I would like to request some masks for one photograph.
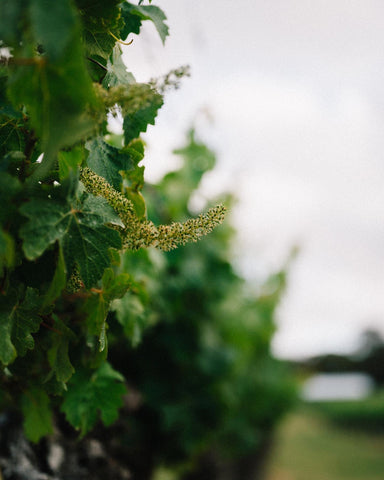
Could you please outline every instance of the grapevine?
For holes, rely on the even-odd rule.
[[[47,6],[44,0],[1,0],[0,39],[0,170],[0,277],[0,347],[1,381],[8,386],[0,397],[0,405],[7,409],[16,404],[25,416],[25,434],[34,442],[53,431],[54,410],[63,410],[68,421],[84,436],[100,419],[107,425],[116,419],[126,390],[124,379],[108,362],[108,315],[114,302],[135,291],[143,291],[129,271],[123,270],[121,259],[124,251],[153,247],[166,250],[197,240],[222,222],[225,208],[219,205],[194,219],[157,226],[146,217],[145,199],[141,193],[144,185],[144,167],[140,166],[145,153],[140,136],[155,120],[169,86],[176,87],[188,70],[184,67],[174,70],[162,80],[138,83],[122,62],[122,45],[130,45],[144,21],[153,22],[163,43],[169,33],[165,15],[159,7],[118,1],[98,2],[59,0]],[[104,406],[92,392],[86,411],[81,410],[75,399],[78,378],[92,391],[94,378],[101,378],[112,400]],[[108,118],[111,114],[123,118],[123,138],[118,146],[109,142]],[[42,417],[32,405],[45,405]]]

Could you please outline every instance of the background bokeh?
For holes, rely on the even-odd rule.
[[[170,93],[153,129],[148,130],[147,178],[154,181],[179,161],[169,154],[192,123],[196,126],[199,136],[216,150],[219,160],[217,168],[204,179],[199,195],[194,195],[197,209],[205,192],[233,191],[240,201],[233,210],[234,222],[239,231],[236,252],[238,269],[250,280],[257,279],[283,263],[293,245],[299,246],[300,254],[291,268],[289,286],[279,312],[279,328],[274,340],[274,351],[279,357],[296,358],[330,351],[344,353],[357,349],[361,332],[368,327],[384,332],[384,192],[383,131],[384,119],[384,60],[382,23],[384,6],[379,0],[323,0],[319,2],[245,0],[238,2],[211,0],[162,0],[161,5],[167,15],[171,33],[163,49],[151,22],[125,51],[124,59],[130,71],[131,64],[138,80],[144,81],[184,64],[191,65],[191,78],[184,80],[180,90]]]

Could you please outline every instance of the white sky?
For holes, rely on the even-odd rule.
[[[236,2],[225,0],[163,0],[156,3],[167,13],[170,35],[164,48],[156,36],[152,25],[147,25],[143,32],[125,52],[125,63],[141,82],[181,65],[190,64],[192,77],[184,81],[180,90],[168,95],[155,127],[148,130],[147,179],[155,179],[176,164],[169,151],[181,144],[185,132],[194,121],[202,138],[218,152],[218,166],[204,181],[202,192],[233,190],[240,200],[233,213],[233,220],[239,231],[237,254],[242,272],[250,279],[257,278],[283,263],[293,245],[299,245],[301,252],[291,268],[289,287],[278,316],[279,329],[274,342],[275,353],[284,357],[301,357],[327,351],[349,351],[357,345],[359,333],[366,327],[376,327],[384,333],[384,3],[378,0],[243,0]],[[214,120],[211,125],[201,111],[208,111]]]

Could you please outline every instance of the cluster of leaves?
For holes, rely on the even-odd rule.
[[[196,245],[191,244],[171,252],[125,252],[123,262],[130,269],[138,266],[141,272],[160,271],[155,279],[146,273],[141,277],[152,293],[150,302],[141,302],[136,310],[154,326],[144,331],[142,342],[134,349],[127,349],[121,330],[132,328],[133,320],[123,314],[135,297],[131,294],[115,302],[118,329],[114,330],[110,353],[111,363],[119,367],[133,389],[139,392],[142,400],[139,409],[119,421],[126,423],[124,438],[120,439],[128,464],[138,478],[151,478],[151,468],[161,465],[180,468],[178,478],[224,478],[214,469],[208,468],[207,457],[228,470],[230,463],[257,457],[265,446],[278,420],[292,405],[295,399],[295,387],[285,367],[271,355],[270,347],[275,328],[275,312],[286,285],[286,268],[272,275],[260,285],[251,287],[234,271],[231,261],[234,231],[227,220],[223,225]],[[169,173],[156,185],[146,187],[147,204],[152,218],[165,223],[171,218],[182,220],[190,216],[191,201],[205,172],[215,167],[215,155],[205,146],[197,141],[192,130],[185,147],[174,151],[184,159],[180,170]],[[246,474],[238,464],[235,470],[242,473],[227,478],[259,478],[254,474]],[[227,196],[225,203],[232,203],[231,197]]]
[[[34,442],[52,430],[51,408],[62,409],[70,423],[84,435],[100,417],[106,425],[116,420],[126,390],[123,377],[107,362],[108,342],[108,313],[114,301],[125,298],[133,290],[137,296],[145,296],[141,285],[121,263],[122,250],[153,246],[167,250],[189,241],[195,241],[222,221],[224,208],[218,207],[199,217],[186,222],[157,227],[146,218],[146,206],[142,194],[144,145],[139,135],[153,124],[163,101],[162,93],[152,84],[138,84],[122,62],[121,44],[131,34],[138,34],[143,21],[152,21],[163,42],[168,34],[165,15],[157,6],[128,3],[120,0],[56,0],[0,0],[0,349],[1,381],[0,404],[24,411],[26,435]],[[108,130],[108,118],[110,114],[123,117],[123,135],[119,142],[112,142]],[[126,336],[134,338],[134,330],[125,329]]]

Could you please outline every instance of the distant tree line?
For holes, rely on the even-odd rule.
[[[357,350],[348,355],[334,354],[333,353],[320,355],[312,357],[303,361],[297,361],[291,362],[296,369],[319,373],[334,373],[338,372],[342,373],[357,372],[367,373],[374,381],[378,389],[384,385],[384,340],[381,334],[377,330],[370,329],[363,332],[361,339],[361,345]]]

